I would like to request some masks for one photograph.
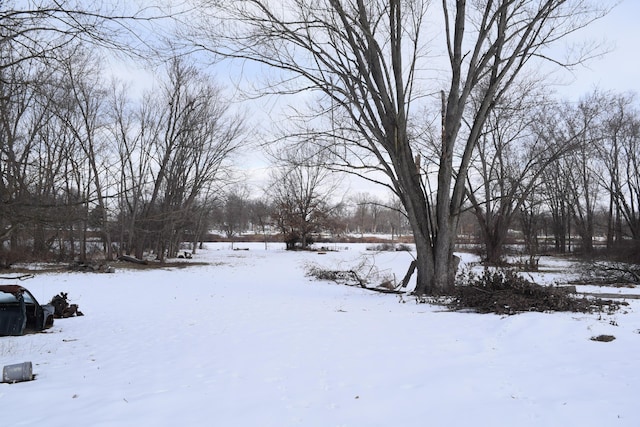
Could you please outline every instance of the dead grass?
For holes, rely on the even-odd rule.
[[[164,262],[150,261],[145,264],[140,264],[122,261],[116,262],[108,264],[116,269],[137,270],[151,270],[158,269],[175,268],[179,269],[191,267],[200,266],[210,265],[210,263],[203,262],[185,261],[168,261]]]
[[[105,264],[117,270],[139,270],[143,271],[147,270],[166,269],[181,269],[191,267],[210,265],[211,263],[194,261],[183,261],[185,260],[173,261],[162,262],[150,261],[145,264],[140,264],[122,261],[115,261]],[[61,272],[67,272],[75,269],[70,267],[73,264],[65,263],[48,263],[44,264],[39,264],[31,266],[27,264],[2,270],[2,275],[7,276],[14,276],[32,274],[52,273]],[[96,262],[96,273],[99,273],[98,268],[101,264]]]

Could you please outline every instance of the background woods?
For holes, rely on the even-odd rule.
[[[233,110],[213,78],[183,59],[169,59],[157,73],[158,87],[136,99],[124,83],[106,78],[107,61],[96,49],[100,47],[130,49],[131,36],[136,34],[135,24],[160,19],[140,13],[122,14],[116,6],[106,8],[84,2],[10,2],[0,2],[0,25],[2,29],[0,69],[0,227],[2,262],[6,265],[16,260],[103,257],[110,259],[117,254],[130,253],[140,257],[147,251],[153,251],[162,260],[166,256],[175,256],[182,241],[195,241],[206,230],[205,219],[217,189],[230,179],[230,161],[245,141],[243,118]],[[129,35],[124,44],[123,32]]]
[[[543,1],[447,2],[437,8],[422,1],[361,3],[326,0],[319,3],[297,1],[284,13],[261,1],[234,2],[224,5],[200,3],[195,16],[176,12],[166,32],[170,53],[154,66],[152,89],[136,91],[106,73],[114,47],[140,58],[150,45],[139,37],[140,25],[149,30],[170,17],[156,8],[130,13],[71,2],[26,2],[0,2],[0,228],[2,264],[32,258],[65,260],[153,254],[160,260],[177,255],[183,242],[193,249],[212,232],[234,241],[240,234],[253,233],[266,241],[280,236],[290,248],[305,247],[315,240],[376,233],[411,237],[416,244],[420,290],[428,293],[450,286],[451,258],[455,245],[471,241],[481,246],[487,262],[501,263],[508,245],[516,240],[533,260],[542,250],[595,252],[603,248],[620,252],[640,241],[639,113],[636,95],[595,90],[576,100],[559,97],[532,68],[546,58],[551,43],[605,15],[608,10],[592,3]],[[294,101],[275,132],[240,111],[237,100],[275,94]],[[433,40],[424,37],[424,21],[437,16],[443,18],[444,61],[437,76],[425,72],[433,58],[425,53]],[[258,186],[250,186],[238,172],[259,146],[270,146],[271,174]],[[212,77],[224,64],[221,60],[244,64],[247,70],[230,80]],[[385,191],[350,192],[344,173],[377,185]],[[582,50],[572,63],[580,63],[594,50]],[[240,82],[250,78],[252,91]]]

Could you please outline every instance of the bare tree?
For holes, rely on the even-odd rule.
[[[566,165],[564,169],[567,176],[568,184],[566,191],[570,198],[569,207],[576,230],[582,241],[582,251],[589,256],[593,251],[593,241],[595,229],[595,215],[600,192],[603,188],[598,184],[602,166],[598,160],[597,146],[603,143],[602,130],[598,120],[602,112],[602,105],[594,96],[589,96],[580,101],[575,108],[566,107],[565,111],[567,130],[578,139],[579,143],[572,156],[565,159]]]
[[[265,248],[266,250],[268,247],[268,243],[267,228],[271,225],[273,212],[274,211],[271,202],[265,197],[259,199],[250,201],[249,208],[250,206],[250,218],[254,227],[258,227],[262,233],[264,238]]]
[[[579,133],[566,136],[559,135],[554,128],[549,129],[545,126],[554,123],[544,118],[558,111],[557,106],[545,95],[537,90],[538,82],[534,82],[532,87],[530,84],[519,86],[520,90],[514,86],[514,93],[502,98],[488,115],[484,130],[476,149],[476,155],[470,165],[470,173],[468,177],[469,199],[479,222],[486,250],[486,261],[492,264],[499,264],[502,260],[503,247],[509,229],[517,217],[523,213],[524,204],[528,203],[527,212],[532,212],[533,207],[530,196],[541,184],[541,177],[548,167],[576,148],[579,139],[586,130],[587,122],[579,129],[574,130]]]
[[[87,201],[87,210],[93,212],[93,226],[101,233],[106,259],[112,259],[112,243],[109,220],[111,211],[108,201],[109,197],[112,165],[114,152],[107,138],[106,126],[107,122],[106,106],[107,96],[106,86],[102,83],[101,62],[97,57],[90,58],[88,51],[80,46],[75,46],[73,55],[68,55],[68,59],[60,63],[63,75],[62,92],[54,102],[56,114],[68,129],[74,144],[82,151],[84,161],[79,172],[87,177],[85,200]]]
[[[106,232],[107,194],[104,187],[104,164],[99,164],[99,136],[94,133],[104,116],[95,106],[101,102],[97,85],[87,83],[88,77],[79,53],[88,46],[95,49],[105,48],[117,53],[140,54],[146,45],[145,37],[153,33],[151,25],[168,17],[156,6],[137,9],[131,3],[75,0],[0,0],[0,85],[3,127],[0,142],[2,153],[0,161],[3,202],[1,233],[3,238],[9,238],[14,248],[20,236],[42,255],[53,248],[61,256],[76,255],[76,232],[82,228],[85,241],[89,210],[102,219],[95,226]],[[105,235],[105,247],[110,251],[109,236]],[[80,255],[85,257],[85,245],[81,244]],[[25,236],[25,230],[33,230],[33,235]],[[72,121],[70,111],[77,113]]]
[[[599,145],[599,152],[606,172],[601,179],[601,184],[609,195],[607,234],[608,247],[612,247],[622,242],[624,234],[628,234],[634,241],[640,241],[640,177],[638,173],[640,169],[640,113],[637,108],[635,97],[631,94],[601,94],[603,108],[601,125],[604,139],[603,144]],[[623,234],[623,225],[628,232]]]
[[[350,199],[354,207],[353,215],[355,223],[355,230],[362,235],[364,233],[373,233],[377,232],[378,218],[381,208],[382,202],[377,199],[377,197],[369,193],[357,193]]]
[[[470,172],[467,178],[469,191],[468,197],[480,226],[485,248],[486,261],[491,264],[499,264],[502,260],[502,248],[514,218],[527,195],[536,184],[536,179],[542,168],[537,164],[545,159],[545,149],[535,149],[536,138],[532,124],[537,120],[535,108],[538,100],[532,97],[514,95],[513,97],[504,97],[488,116],[483,133],[477,145],[475,157],[470,164]]]
[[[424,53],[427,48],[422,39],[427,9],[427,1],[299,0],[273,3],[261,0],[224,3],[229,25],[203,22],[196,42],[201,47],[229,57],[254,61],[282,71],[281,78],[267,88],[267,92],[290,93],[311,90],[324,96],[324,112],[334,120],[323,135],[328,135],[325,144],[341,156],[352,172],[374,169],[386,174],[390,186],[402,202],[412,227],[417,251],[417,294],[451,291],[455,272],[453,252],[458,222],[466,191],[466,177],[474,149],[483,129],[488,114],[530,62],[545,55],[544,49],[553,42],[585,25],[603,12],[583,1],[521,0],[442,2],[449,70],[449,82],[443,94],[443,133],[436,151],[423,154],[436,160],[436,194],[431,194],[420,166],[415,162],[421,144],[411,132],[410,123],[422,93],[416,90],[421,67],[428,67]],[[472,93],[480,84],[484,88],[467,131],[461,132],[462,122]],[[199,9],[200,16],[217,18],[220,12],[215,2],[205,2],[207,8]],[[209,45],[203,37],[212,35],[212,28],[220,29]]]
[[[554,238],[554,245],[556,253],[566,253],[570,248],[571,215],[570,210],[570,197],[567,189],[569,185],[568,175],[566,169],[566,162],[560,161],[550,165],[545,171],[542,178],[542,182],[544,187],[542,191],[551,216],[551,227]]]
[[[148,47],[150,41],[142,37],[152,33],[151,24],[159,23],[171,16],[176,17],[180,15],[179,10],[163,11],[159,6],[148,6],[137,9],[129,2],[105,2],[98,0],[1,0],[0,5],[0,46],[9,44],[21,47],[16,53],[0,64],[0,68],[13,67],[21,62],[35,59],[48,62],[61,60],[63,52],[72,53],[69,47],[83,44],[110,49],[120,52],[139,53],[141,47]]]
[[[334,175],[325,165],[330,161],[327,157],[327,152],[316,153],[310,145],[305,149],[284,149],[278,153],[279,164],[272,171],[268,192],[274,207],[275,219],[283,235],[288,250],[292,250],[299,246],[306,249],[312,242],[312,235],[321,231],[328,225],[332,210],[336,208],[337,204],[334,200],[339,183]]]
[[[85,157],[77,143],[77,139],[65,120],[61,119],[60,111],[57,107],[59,100],[67,96],[66,75],[59,73],[40,82],[41,102],[38,108],[47,118],[36,134],[36,145],[31,149],[35,161],[30,162],[32,169],[31,175],[38,177],[34,190],[39,206],[30,208],[38,214],[39,220],[52,236],[57,238],[58,259],[76,258],[77,255],[86,260],[88,208],[86,196],[89,183],[87,179]]]
[[[538,238],[542,227],[542,223],[543,219],[542,210],[545,206],[541,196],[541,186],[536,186],[527,196],[519,208],[519,217],[524,243],[524,253],[529,257],[525,262],[530,269],[537,270],[539,261],[539,242]]]
[[[243,117],[234,113],[220,91],[208,76],[181,59],[175,59],[169,63],[167,80],[158,97],[148,95],[136,114],[134,123],[129,123],[126,115],[127,107],[115,97],[114,110],[117,125],[113,134],[118,137],[120,157],[123,166],[120,178],[122,215],[128,225],[124,229],[129,236],[128,250],[135,249],[136,256],[141,257],[146,250],[154,250],[161,261],[168,253],[171,257],[177,252],[185,230],[193,227],[195,216],[202,218],[200,208],[208,203],[216,186],[227,182],[232,159],[244,142]]]
[[[126,93],[127,88],[114,84],[111,89],[111,130],[118,154],[119,167],[118,192],[119,255],[135,253],[136,249],[136,244],[143,247],[138,253],[144,251],[144,237],[137,234],[145,234],[139,225],[145,201],[144,197],[148,188],[153,160],[152,155],[154,146],[160,138],[160,122],[158,118],[160,108],[152,95],[147,93],[137,106],[133,106]]]
[[[247,229],[250,215],[249,210],[249,195],[247,189],[237,185],[231,187],[225,194],[223,198],[220,218],[218,218],[218,223],[228,239],[231,239],[233,248],[233,241],[235,237]]]
[[[46,256],[73,219],[72,210],[67,203],[66,197],[72,193],[66,185],[66,172],[74,157],[70,146],[69,135],[55,118],[53,98],[60,93],[57,84],[60,78],[36,61],[24,61],[18,65],[0,69],[0,193],[3,197],[0,212],[2,227],[0,234],[2,240],[9,238],[11,251],[16,251],[20,239],[38,256]],[[13,50],[5,45],[1,48],[5,52]],[[33,231],[30,235],[26,235],[27,230]]]
[[[30,215],[28,210],[30,185],[28,177],[28,166],[30,158],[30,152],[36,143],[34,139],[40,126],[38,119],[28,120],[36,99],[33,88],[23,84],[24,80],[31,79],[36,79],[36,75],[26,66],[2,69],[0,81],[0,192],[2,196],[1,212],[2,230],[0,235],[3,239],[10,236],[23,223],[27,222]],[[30,129],[29,122],[37,127]],[[3,54],[8,49],[2,49]]]

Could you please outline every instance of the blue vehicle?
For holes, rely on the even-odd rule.
[[[13,335],[13,336],[22,335],[26,333],[41,331],[52,326],[54,319],[54,308],[51,304],[41,305],[37,302],[36,298],[24,287],[17,285],[0,285],[0,336]]]

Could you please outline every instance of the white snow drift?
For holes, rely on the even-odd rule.
[[[640,393],[640,319],[637,299],[615,316],[556,313],[526,313],[508,317],[448,312],[441,307],[415,303],[411,297],[383,294],[306,278],[305,266],[311,263],[342,268],[358,264],[363,254],[373,258],[381,273],[402,278],[412,255],[403,251],[371,255],[359,244],[325,254],[285,252],[281,245],[240,245],[249,251],[232,251],[228,244],[211,244],[189,261],[206,261],[210,265],[148,271],[119,269],[113,274],[60,273],[39,275],[24,283],[43,304],[63,290],[86,316],[59,320],[45,333],[16,337],[0,337],[0,366],[32,361],[36,380],[14,384],[0,384],[0,425],[7,426],[334,426],[639,426],[640,422],[637,400]],[[601,333],[617,337],[607,344],[589,339]]]

